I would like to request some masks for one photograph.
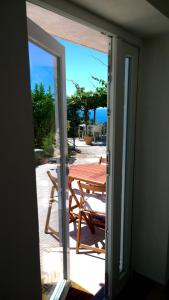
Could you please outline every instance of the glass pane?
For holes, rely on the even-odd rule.
[[[61,220],[59,219],[61,208],[60,193],[60,174],[59,170],[60,148],[60,133],[58,113],[58,109],[57,64],[57,58],[29,41],[29,52],[30,66],[31,82],[34,134],[35,167],[37,191],[38,212],[39,222],[40,254],[41,271],[42,291],[46,294],[48,300],[56,285],[63,277],[63,250],[60,242],[61,238],[60,229],[61,228],[60,224]]]
[[[131,58],[127,57],[125,57],[124,64],[124,96],[123,117],[123,141],[122,162],[122,179],[121,200],[121,225],[120,246],[120,263],[119,268],[121,273],[122,272],[126,270],[127,260],[126,262],[127,240],[127,200],[128,202],[126,191],[126,179],[127,173],[126,175],[127,167],[127,140],[128,118],[128,110],[129,92],[130,72],[130,68]]]

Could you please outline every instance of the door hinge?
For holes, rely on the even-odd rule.
[[[66,156],[66,174],[68,177],[69,173],[69,166],[68,168],[69,158],[67,154]]]
[[[107,108],[107,117],[110,117],[111,113],[111,112],[110,108]]]
[[[112,53],[111,42],[109,46],[108,57],[108,80],[109,86],[111,84],[112,80]]]
[[[107,150],[107,175],[110,175],[110,150]]]
[[[111,57],[109,54],[109,58],[108,69],[108,83],[111,84],[112,80],[112,68],[111,61]]]
[[[110,235],[109,234],[109,232],[108,227],[105,232],[106,236]]]
[[[69,173],[69,168],[70,167],[66,166],[66,174],[68,177]]]
[[[112,76],[110,72],[108,75],[108,83],[111,84],[112,80]]]

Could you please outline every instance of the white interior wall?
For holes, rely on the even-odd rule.
[[[137,116],[136,156],[134,198],[134,269],[138,272],[160,283],[165,284],[168,278],[167,262],[168,258],[169,210],[169,115],[169,35],[167,36],[145,41],[142,54],[141,69],[140,93],[138,101]]]
[[[20,300],[41,299],[41,288],[39,264],[39,248],[38,225],[35,182],[33,143],[32,107],[31,100],[29,80],[29,73],[28,50],[26,22],[26,11],[24,1],[18,1],[16,6],[16,1],[5,1],[1,2],[0,17],[1,38],[0,57],[0,98],[1,102],[0,115],[0,132],[1,140],[0,155],[1,159],[0,192],[0,209],[1,213],[0,222],[1,229],[0,234],[0,241],[1,245],[0,250],[1,288],[0,298],[5,300]]]
[[[0,12],[1,40],[0,55],[1,77],[1,108],[0,112],[1,146],[1,229],[1,238],[2,244],[0,249],[1,271],[2,276],[1,283],[5,293],[1,292],[1,298],[6,299],[40,299],[40,290],[38,257],[39,253],[38,240],[38,229],[36,209],[35,177],[33,166],[33,146],[31,100],[29,92],[28,63],[27,58],[26,23],[24,1],[16,3],[2,3]],[[169,124],[169,103],[168,99],[169,91],[169,37],[146,41],[143,53],[141,91],[138,106],[137,133],[135,184],[135,225],[134,262],[135,270],[149,277],[162,283],[166,282],[168,271],[166,267],[168,260],[168,250],[169,198],[169,186],[168,182],[169,162],[168,156],[169,150],[168,128]]]
[[[157,9],[163,14],[168,17],[169,17],[169,2],[165,0],[145,0],[150,3],[152,4],[150,5],[152,5]]]

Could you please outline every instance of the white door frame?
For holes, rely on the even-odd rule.
[[[140,48],[142,47],[142,43],[141,39],[137,37],[122,29],[116,25],[104,20],[100,17],[94,17],[90,12],[84,11],[80,7],[76,10],[73,9],[74,4],[63,1],[45,0],[29,0],[29,2],[40,6],[75,21],[90,27],[94,29],[107,35],[111,39],[109,53],[109,69],[110,76],[109,81],[108,102],[110,108],[108,111],[108,120],[109,118],[108,130],[112,129],[111,130],[111,135],[108,141],[107,150],[108,148],[107,158],[109,163],[107,179],[107,191],[109,195],[113,195],[114,189],[115,188],[113,179],[115,175],[114,170],[113,162],[115,158],[115,149],[112,147],[115,143],[115,127],[116,97],[117,69],[118,59],[117,55],[118,51],[118,40],[121,36],[124,41],[128,42],[136,47]],[[106,253],[106,271],[105,278],[106,288],[108,292],[107,296],[112,294],[117,282],[117,278],[113,274],[113,269],[112,267],[115,263],[115,257],[117,257],[117,253],[115,249],[112,248],[113,241],[117,233],[114,232],[113,225],[110,221],[113,215],[115,220],[117,217],[114,213],[115,208],[113,201],[109,201],[109,205],[107,207],[107,216],[109,227],[106,231],[107,246]],[[118,264],[116,262],[116,270]],[[111,178],[111,185],[110,182],[110,177]]]
[[[27,17],[28,38],[29,40],[49,53],[56,57],[56,65],[55,76],[56,74],[55,82],[57,86],[55,86],[55,110],[57,110],[56,126],[56,130],[59,129],[60,146],[60,161],[58,169],[60,174],[59,178],[59,189],[58,198],[60,199],[59,204],[59,219],[60,227],[59,225],[60,240],[63,250],[63,279],[57,285],[50,299],[53,300],[63,299],[67,292],[70,285],[69,278],[70,280],[69,271],[69,237],[68,233],[69,225],[68,197],[67,184],[67,177],[66,175],[68,171],[67,162],[67,128],[66,91],[65,68],[65,52],[64,47],[41,28],[29,19]]]
[[[113,299],[122,288],[127,281],[131,274],[131,247],[132,231],[131,227],[132,221],[133,180],[134,158],[135,123],[137,91],[138,65],[138,49],[135,47],[127,43],[118,37],[113,37],[110,46],[109,61],[110,59],[109,80],[108,103],[109,110],[108,113],[108,133],[109,131],[107,146],[109,166],[107,180],[107,193],[108,197],[107,202],[107,214],[106,237],[107,245],[106,254],[108,259],[106,261],[106,299]],[[131,61],[131,68],[128,72],[129,80],[127,90],[128,95],[125,95],[125,57]],[[119,270],[120,262],[120,253],[122,253],[124,259],[123,270]],[[123,199],[124,203],[122,203],[122,186],[125,191]],[[121,244],[121,230],[123,230],[124,238]],[[127,107],[127,111],[124,118],[125,104]],[[122,218],[122,208],[123,210],[125,205],[124,214]],[[125,157],[123,158],[124,154],[125,149]]]

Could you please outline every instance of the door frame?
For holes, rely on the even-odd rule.
[[[65,67],[65,50],[63,46],[50,35],[41,28],[31,20],[27,17],[28,40],[32,42],[39,47],[43,49],[55,57],[57,60],[55,72],[56,76],[55,80],[57,87],[55,85],[55,98],[56,108],[54,108],[58,110],[58,118],[56,118],[56,128],[59,128],[60,144],[60,166],[59,168],[61,176],[60,177],[60,191],[58,197],[61,199],[59,207],[59,222],[60,224],[59,229],[61,229],[60,234],[60,240],[63,250],[63,279],[58,282],[50,299],[50,300],[54,300],[63,299],[67,293],[70,286],[69,245],[69,237],[68,233],[69,225],[68,195],[67,186],[67,178],[66,174],[68,173],[67,158],[67,126],[66,119],[67,121],[66,104],[66,90]]]
[[[107,222],[106,231],[107,245],[106,254],[108,259],[106,261],[106,299],[113,299],[124,286],[132,274],[132,261],[131,257],[132,249],[132,224],[133,218],[132,214],[133,192],[134,160],[135,138],[136,116],[137,91],[138,87],[138,76],[139,72],[138,67],[139,53],[138,48],[130,44],[118,37],[112,37],[112,45],[110,41],[109,55],[110,65],[108,82],[109,81],[108,99],[109,103],[108,122],[108,132],[110,132],[107,145],[109,166],[108,172],[107,185],[108,204],[107,207]],[[131,82],[128,82],[127,109],[126,132],[127,134],[125,142],[126,147],[125,158],[125,182],[122,181],[123,155],[123,150],[124,142],[123,138],[124,130],[124,120],[125,84],[124,80],[125,76],[125,58],[131,59],[131,70],[129,70]],[[122,225],[125,226],[123,233],[125,232],[124,247],[125,247],[123,255],[125,262],[125,270],[120,272],[119,268],[120,262],[120,256],[121,244],[120,240],[121,234],[121,227]],[[122,211],[122,202],[121,197],[123,183],[124,183],[125,195],[125,202],[124,223],[121,225]]]
[[[142,43],[141,39],[135,36],[126,30],[121,29],[118,25],[112,23],[104,20],[100,17],[96,16],[95,15],[80,8],[74,9],[74,4],[63,1],[45,0],[29,0],[32,4],[38,5],[48,10],[50,10],[69,19],[92,28],[106,35],[113,41],[111,50],[109,47],[109,69],[108,73],[111,74],[108,79],[109,85],[109,94],[111,100],[111,107],[108,113],[108,119],[111,114],[111,124],[114,132],[115,118],[115,103],[116,91],[115,87],[117,80],[116,76],[117,68],[117,63],[118,39],[121,38],[128,43],[136,47],[140,50],[142,49]],[[113,242],[113,237],[110,233],[113,229],[109,221],[109,229],[106,230],[106,238],[109,237],[109,241],[107,245],[106,256],[106,266],[105,281],[105,285],[110,294],[115,286],[116,278],[113,277],[112,271],[111,267],[114,255],[116,255],[114,250],[111,246]],[[111,154],[109,149],[107,153],[107,158],[109,165],[107,172],[109,177],[110,173],[113,179],[114,177],[113,161],[114,153],[111,148]],[[113,204],[109,204],[109,208],[107,208],[107,218],[111,219],[112,215],[114,212]],[[107,191],[112,195],[114,184],[112,178],[111,185],[107,184]],[[110,143],[114,144],[115,142],[113,133],[110,139]],[[110,285],[109,282],[113,286],[109,290]],[[107,178],[107,182],[110,180]]]

